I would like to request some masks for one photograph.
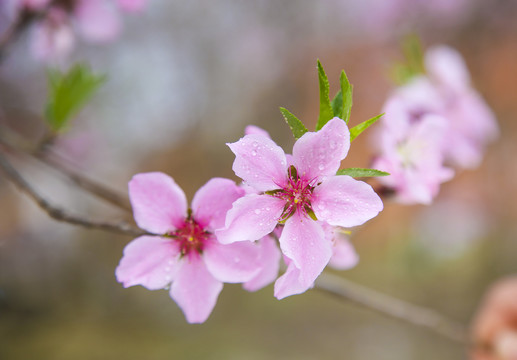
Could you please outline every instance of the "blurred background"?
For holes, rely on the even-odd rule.
[[[517,121],[517,2],[510,0],[392,0],[257,1],[250,2],[194,0],[182,1],[151,0],[143,13],[124,16],[124,30],[118,40],[106,46],[80,42],[68,62],[86,61],[98,72],[108,74],[108,81],[58,144],[79,171],[125,194],[133,173],[158,170],[171,175],[191,199],[196,190],[213,176],[236,178],[230,169],[234,157],[224,143],[239,140],[246,125],[253,124],[268,130],[276,142],[288,150],[295,142],[277,107],[287,107],[311,128],[316,124],[319,100],[315,59],[320,58],[329,76],[332,95],[338,90],[340,69],[345,69],[354,88],[354,104],[351,121],[354,125],[380,113],[383,102],[393,85],[389,76],[391,64],[401,59],[400,42],[407,33],[419,33],[425,46],[445,43],[461,51],[472,74],[473,82],[497,115],[502,137],[490,147],[480,169],[462,172],[444,186],[432,206],[405,206],[389,203],[378,217],[353,231],[352,241],[361,259],[357,268],[337,274],[374,289],[438,311],[467,325],[487,286],[498,278],[517,273],[517,196],[513,188],[517,182]],[[89,231],[53,221],[0,174],[0,359],[350,359],[465,359],[465,349],[434,334],[339,301],[315,290],[279,301],[274,298],[272,285],[255,293],[246,292],[238,285],[226,285],[210,318],[203,325],[189,325],[166,291],[149,291],[141,287],[123,289],[113,275],[129,237],[93,230]],[[20,38],[0,66],[0,119],[26,134],[38,133],[38,115],[42,114],[47,95],[45,66],[32,58],[28,44],[29,32]],[[131,220],[131,216],[82,192],[58,173],[36,161],[20,158],[14,163],[39,191],[74,214],[101,220]],[[367,135],[356,139],[343,167],[368,167],[372,154]]]

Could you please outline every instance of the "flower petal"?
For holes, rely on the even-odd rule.
[[[461,91],[470,86],[470,76],[465,62],[459,52],[447,46],[442,45],[440,46],[435,46],[427,50],[425,56],[425,65],[430,77],[444,85],[454,90]]]
[[[286,297],[293,295],[300,294],[304,292],[313,287],[314,283],[306,284],[302,284],[300,281],[300,277],[301,271],[294,264],[291,260],[286,271],[282,276],[277,279],[274,286],[274,296],[280,300]]]
[[[336,234],[335,241],[333,247],[333,254],[330,260],[329,265],[335,269],[341,270],[345,270],[350,269],[356,266],[359,261],[359,257],[355,250],[353,246],[347,239],[340,237]]]
[[[170,295],[175,301],[185,314],[186,318],[189,323],[203,323],[208,317],[215,306],[218,297],[224,285],[212,276],[199,256],[190,256],[192,257],[182,259],[180,268],[177,272],[176,278],[171,287]]]
[[[249,185],[260,191],[274,190],[282,187],[287,182],[287,164],[284,151],[270,139],[264,136],[255,134],[251,134],[245,136],[235,143],[227,144],[236,156],[235,160],[232,167],[236,175],[243,179]]]
[[[283,254],[292,260],[294,264],[300,271],[300,281],[302,286],[308,286],[313,283],[328,263],[332,254],[331,243],[325,236],[321,225],[315,221],[300,214],[297,210],[286,222],[281,236],[279,240]]]
[[[183,222],[186,214],[187,204],[185,195],[179,186],[168,175],[158,172],[144,173],[135,175],[129,183],[129,195],[137,225],[145,230],[159,234],[164,234],[179,227]]]
[[[254,134],[264,136],[264,137],[271,138],[268,132],[265,130],[259,127],[252,125],[248,125],[245,129],[244,133],[246,134],[244,135],[249,135]]]
[[[192,203],[193,216],[196,221],[205,228],[209,228],[213,230],[218,229],[224,226],[227,211],[232,207],[233,202],[245,194],[245,190],[236,185],[234,181],[222,178],[213,178],[198,190],[194,196]]]
[[[259,260],[260,252],[260,248],[253,243],[248,241],[235,243],[224,245],[214,241],[206,244],[203,254],[203,259],[210,273],[217,279],[223,282],[234,283],[244,282],[250,280],[260,271],[261,267]]]
[[[226,218],[226,228],[216,231],[216,235],[219,241],[224,244],[228,244],[238,241],[253,240],[257,240],[272,232],[277,224],[285,205],[285,201],[269,195],[263,195],[249,194],[234,202],[233,206],[228,212]]]
[[[162,289],[169,285],[173,279],[176,271],[179,254],[179,248],[175,242],[169,239],[151,236],[142,236],[130,242],[125,248],[123,257],[115,271],[117,281],[122,283],[124,287],[128,287],[136,285],[141,285],[150,290]]]
[[[261,269],[259,273],[255,275],[252,279],[244,283],[243,287],[248,291],[256,291],[272,283],[277,278],[280,263],[281,253],[274,239],[270,236],[266,236],[259,240],[257,245],[260,249],[260,255],[259,260],[261,264]]]
[[[318,219],[335,226],[350,227],[360,225],[377,215],[383,208],[383,203],[372,187],[364,182],[356,180],[349,176],[344,175],[342,176],[335,176],[328,179],[315,188],[311,200],[313,210]]]
[[[99,42],[107,42],[112,41],[120,35],[122,23],[120,17],[114,5],[109,2],[101,0],[79,0],[75,6],[74,11],[75,18],[78,27],[84,37],[90,41]]]
[[[298,139],[294,145],[293,150],[294,163],[299,175],[307,179],[313,179],[319,176],[327,176],[334,175],[340,166],[341,160],[345,158],[348,152],[350,145],[350,134],[347,125],[343,120],[336,117],[330,120],[322,129],[317,132],[308,132]]]

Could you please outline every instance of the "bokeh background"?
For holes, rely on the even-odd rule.
[[[312,128],[318,115],[317,58],[321,59],[331,82],[331,93],[337,92],[339,71],[345,69],[354,87],[353,125],[378,114],[393,84],[389,76],[390,65],[401,59],[400,42],[409,32],[421,35],[424,45],[449,44],[463,53],[474,83],[497,115],[502,137],[489,148],[481,168],[462,172],[444,186],[433,206],[405,206],[389,203],[378,217],[353,232],[352,240],[362,260],[356,268],[337,274],[377,290],[438,311],[467,325],[488,285],[499,278],[516,273],[517,237],[517,161],[517,2],[510,0],[398,0],[248,1],[202,0],[180,1],[151,0],[145,12],[125,17],[123,35],[109,46],[80,43],[69,62],[84,61],[109,79],[58,144],[77,170],[125,194],[129,178],[137,172],[162,171],[174,177],[189,197],[212,176],[236,178],[230,169],[234,157],[225,144],[241,138],[245,126],[252,123],[268,130],[276,142],[289,149],[294,141],[277,108],[286,106]],[[279,301],[274,298],[272,285],[255,293],[248,293],[238,285],[226,285],[210,318],[203,325],[189,325],[166,291],[149,291],[141,287],[123,289],[113,274],[129,237],[93,230],[85,230],[53,221],[0,175],[0,359],[398,359],[465,359],[466,349],[434,334],[351,305],[314,290]],[[43,110],[47,93],[44,66],[30,56],[27,33],[20,38],[0,67],[0,116],[3,123],[25,134],[38,134],[38,118]],[[46,196],[73,213],[96,219],[131,221],[131,215],[96,200],[41,163],[23,157],[13,159],[24,175]],[[368,135],[357,138],[343,167],[368,167],[372,155]]]

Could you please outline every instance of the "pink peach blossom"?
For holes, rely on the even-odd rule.
[[[234,201],[243,195],[244,191],[231,180],[220,178],[213,178],[197,191],[192,202],[191,209],[188,209],[185,195],[173,179],[161,172],[136,174],[129,184],[129,193],[136,223],[141,228],[160,236],[142,236],[129,243],[124,250],[124,254],[116,270],[116,277],[125,287],[141,285],[151,290],[170,288],[170,295],[182,309],[189,323],[202,323],[207,319],[213,309],[224,282],[235,283],[249,281],[260,271],[259,256],[259,248],[251,242],[244,242],[226,245],[220,244],[214,234],[214,230],[223,226],[226,213]]]
[[[257,194],[248,194],[234,202],[226,217],[225,228],[217,231],[219,241],[228,244],[245,240],[258,240],[272,232],[279,222],[286,224],[279,239],[282,253],[292,261],[291,270],[283,277],[294,276],[305,289],[310,286],[328,263],[332,255],[332,242],[326,238],[321,223],[312,217],[330,225],[348,227],[359,225],[376,216],[383,209],[382,201],[369,185],[348,176],[335,176],[342,159],[346,158],[350,145],[350,137],[348,129],[344,121],[338,118],[331,119],[319,132],[308,132],[298,139],[293,148],[292,165],[289,166],[285,152],[271,140],[263,135],[251,134],[245,136],[236,143],[228,144],[236,156],[233,166],[235,172],[245,183],[254,188]],[[295,287],[282,291],[285,296],[300,292]]]
[[[450,121],[444,146],[444,154],[447,161],[457,168],[473,168],[478,166],[482,159],[486,146],[497,138],[499,131],[495,117],[491,110],[476,90],[472,87],[468,70],[463,58],[456,50],[443,45],[430,48],[425,55],[425,63],[428,76],[435,85],[444,100],[444,107],[436,110]]]
[[[394,94],[387,102],[384,109],[385,115],[380,121],[380,126],[377,130],[375,145],[380,152],[372,164],[374,168],[388,172],[389,176],[379,178],[380,182],[395,192],[396,201],[407,204],[429,204],[437,194],[442,183],[450,179],[454,174],[452,170],[443,165],[443,144],[448,128],[448,120],[432,111],[433,106],[438,106],[440,101],[432,86],[426,79],[418,78]]]

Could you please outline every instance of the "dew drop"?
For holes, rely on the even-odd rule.
[[[256,209],[254,210],[255,214],[258,214],[256,215],[260,214],[261,211],[259,209]]]
[[[319,164],[318,169],[321,170],[319,171],[324,170],[325,166],[323,164]]]
[[[252,143],[252,146],[256,148],[257,148],[259,144],[258,145],[258,141],[257,143],[256,141]]]
[[[266,211],[270,211],[271,210],[270,207],[266,207]]]
[[[252,150],[251,154],[253,155],[251,156],[256,156],[257,154],[258,153],[254,150]]]

